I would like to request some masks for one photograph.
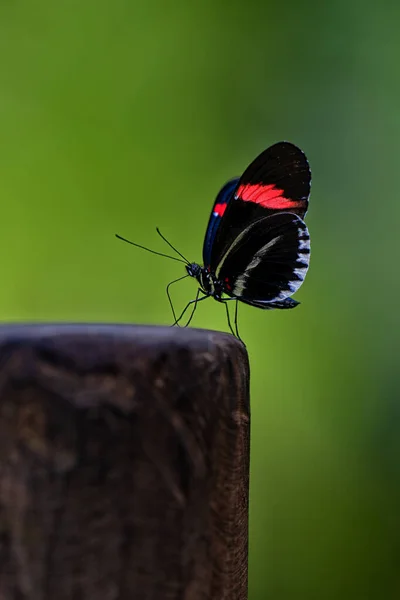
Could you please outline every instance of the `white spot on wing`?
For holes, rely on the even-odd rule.
[[[310,245],[309,239],[305,240],[303,239],[299,239],[299,251],[306,249],[307,249],[311,246]]]
[[[294,274],[302,279],[300,280],[303,281],[307,272],[308,268],[308,265],[307,267],[299,268],[294,269]]]

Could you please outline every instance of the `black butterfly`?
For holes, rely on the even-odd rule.
[[[191,320],[198,302],[211,296],[226,306],[229,326],[233,334],[239,336],[237,325],[237,301],[264,309],[282,309],[295,308],[299,303],[291,298],[301,285],[308,270],[310,254],[310,239],[308,230],[303,220],[307,210],[310,191],[311,174],[307,159],[299,148],[289,142],[280,142],[267,149],[252,162],[241,177],[229,181],[220,191],[215,201],[208,224],[203,249],[203,266],[188,261],[158,232],[161,236],[182,258],[186,264],[187,275],[168,285],[167,292],[170,303],[169,286],[189,275],[197,279],[199,286],[196,298],[189,303],[177,319],[172,307],[176,325],[180,322],[189,307],[194,306],[187,325]],[[236,299],[235,322],[235,333],[231,325],[227,301]]]

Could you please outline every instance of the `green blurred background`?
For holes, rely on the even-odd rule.
[[[170,324],[171,317],[164,290],[167,282],[183,274],[182,266],[125,245],[113,238],[115,232],[164,252],[165,248],[155,232],[156,224],[189,259],[200,261],[203,237],[212,202],[221,184],[242,171],[263,148],[285,138],[303,147],[314,173],[308,223],[312,237],[311,270],[297,298],[303,303],[296,311],[267,312],[240,307],[240,326],[250,354],[252,374],[252,452],[250,538],[250,600],[391,599],[400,598],[400,465],[398,375],[398,269],[400,88],[399,3],[341,0],[332,3],[204,0],[200,3],[126,0],[2,1],[0,5],[0,107],[1,273],[0,316],[4,321],[39,320],[117,321]],[[199,305],[194,326],[226,330],[225,309],[212,301]],[[195,296],[196,284],[186,279],[172,290],[177,309]]]

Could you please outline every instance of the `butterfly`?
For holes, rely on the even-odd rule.
[[[189,261],[170,244],[157,228],[158,233],[181,258],[186,264],[186,275],[170,283],[167,287],[167,293],[175,319],[175,324],[179,324],[188,309],[192,306],[192,312],[186,326],[191,322],[198,302],[211,297],[225,304],[230,331],[240,339],[237,322],[238,301],[262,309],[292,309],[300,303],[290,297],[302,286],[309,266],[310,252],[310,237],[304,218],[307,211],[311,182],[311,171],[305,154],[294,144],[287,142],[279,142],[266,149],[247,167],[242,176],[228,181],[219,192],[213,206],[206,231],[203,248],[203,265]],[[195,278],[199,285],[196,297],[189,302],[177,319],[173,308],[168,286],[188,276]],[[235,300],[235,332],[232,327],[227,302]]]

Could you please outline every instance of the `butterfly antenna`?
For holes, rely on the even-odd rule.
[[[115,234],[116,237],[121,240],[132,245],[145,250],[151,253],[171,259],[183,263],[188,264],[188,262],[186,259],[182,260],[176,257],[173,257],[153,250],[133,242],[117,234]],[[181,254],[174,249],[178,254],[184,258]]]
[[[160,231],[158,227],[156,227],[156,230],[158,234],[168,245],[171,249],[175,252],[189,265],[190,263],[172,244],[166,239]]]

